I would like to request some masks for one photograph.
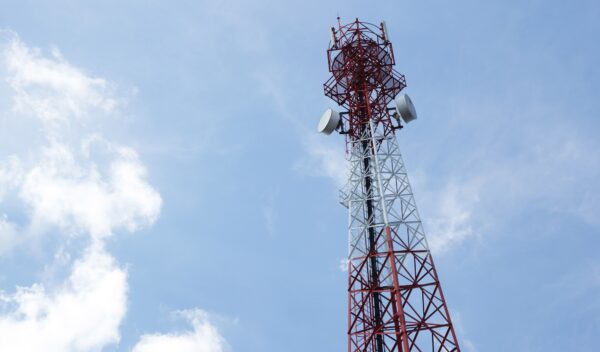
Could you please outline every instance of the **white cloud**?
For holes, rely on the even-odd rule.
[[[54,280],[55,269],[75,257],[67,277],[55,283],[45,281],[14,289],[12,293],[0,290],[0,350],[32,352],[45,351],[100,351],[107,346],[117,344],[120,339],[119,327],[127,310],[127,273],[104,248],[104,239],[113,233],[125,230],[131,232],[152,224],[159,215],[162,201],[159,193],[148,183],[146,169],[133,149],[116,144],[82,128],[66,138],[65,124],[85,127],[80,120],[96,118],[96,111],[111,112],[116,107],[108,83],[102,79],[90,77],[64,60],[56,50],[51,57],[44,57],[40,50],[29,48],[14,35],[8,44],[3,45],[2,58],[14,96],[14,107],[5,117],[18,120],[29,114],[33,115],[45,137],[43,144],[24,143],[23,150],[0,163],[0,202],[21,202],[30,219],[14,223],[9,214],[0,216],[0,252],[6,252],[17,245],[31,242],[33,234],[42,235],[59,232],[66,235],[85,234],[87,248],[83,254],[64,252],[71,247],[61,245],[52,263],[47,264],[45,269]],[[221,351],[224,341],[199,311],[187,313],[195,331],[180,334],[177,339],[161,339],[157,334],[141,338],[154,346],[157,340],[168,350],[179,350],[176,346],[185,346],[188,339],[193,351]]]
[[[222,352],[227,350],[226,343],[214,325],[210,322],[208,314],[201,310],[197,309],[195,310],[183,311],[179,314],[186,319],[192,326],[192,330],[174,333],[164,334],[147,334],[142,336],[139,341],[133,349],[133,352],[162,352],[166,351],[189,352]]]
[[[115,263],[114,259],[99,245],[91,245],[81,259],[74,261],[70,275],[60,287],[50,290],[41,284],[34,284],[29,287],[18,287],[14,294],[1,294],[0,300],[7,307],[0,316],[0,350],[29,352],[46,351],[100,351],[104,346],[118,342],[120,338],[119,326],[126,312],[127,288],[127,273]]]
[[[48,126],[74,118],[83,118],[88,116],[91,111],[95,110],[108,112],[114,109],[116,102],[109,93],[110,88],[105,79],[90,77],[64,60],[58,50],[54,49],[50,58],[42,56],[41,51],[27,46],[17,38],[13,38],[6,46],[3,53],[3,59],[9,75],[7,79],[14,92],[14,109],[18,112],[31,113],[38,118]]]
[[[116,100],[104,79],[90,77],[66,61],[55,48],[51,57],[44,57],[39,49],[27,47],[14,33],[8,42],[2,45],[2,57],[8,81],[14,95],[14,104],[11,119],[22,119],[23,112],[32,113],[41,124],[41,129],[46,136],[47,145],[26,145],[22,155],[13,155],[5,162],[0,162],[0,200],[8,190],[16,190],[19,196],[31,213],[31,221],[27,231],[35,233],[46,233],[50,224],[70,233],[83,231],[96,239],[109,235],[116,230],[136,231],[142,226],[152,224],[159,215],[161,204],[160,195],[146,182],[146,170],[134,150],[108,141],[92,132],[82,132],[70,144],[63,128],[56,128],[58,122],[79,122],[80,118],[96,118],[95,109],[109,112],[114,109]],[[6,243],[9,236],[1,236],[0,243]]]
[[[109,141],[94,133],[80,133],[74,138],[65,138],[63,126],[94,117],[97,111],[110,112],[116,107],[106,80],[87,76],[82,71],[66,62],[56,50],[50,58],[42,56],[41,50],[29,48],[14,36],[11,42],[5,46],[2,57],[8,73],[8,81],[14,92],[13,118],[20,118],[25,114],[36,116],[46,137],[44,145],[28,145],[20,155],[13,155],[0,164],[0,201],[10,192],[28,208],[30,219],[26,224],[13,223],[7,215],[0,216],[0,253],[32,239],[31,234],[43,235],[57,229],[64,234],[88,234],[89,243],[85,253],[72,264],[69,276],[57,285],[35,283],[28,287],[17,287],[13,293],[0,292],[0,350],[32,352],[43,351],[101,351],[104,347],[118,343],[120,339],[119,327],[126,313],[127,291],[127,273],[104,248],[104,238],[121,230],[132,232],[155,222],[159,215],[162,201],[160,195],[147,181],[147,171],[134,150]],[[152,334],[142,336],[134,351],[178,351],[219,352],[225,350],[225,342],[202,310],[180,312],[190,323],[193,329],[175,334]],[[45,266],[48,271],[73,256],[62,245],[55,256],[55,263]]]
[[[82,152],[76,153],[66,145],[56,143],[43,147],[39,158],[25,176],[20,192],[22,199],[31,208],[34,231],[38,231],[47,225],[55,225],[70,231],[90,233],[95,239],[109,235],[115,230],[122,228],[132,232],[147,224],[152,224],[158,216],[161,205],[161,197],[146,181],[146,172],[137,155],[132,149],[110,145],[105,142],[99,145],[110,156],[105,169],[89,155],[88,142]]]

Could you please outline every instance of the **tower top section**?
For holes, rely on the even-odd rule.
[[[338,28],[331,27],[330,42],[327,52],[329,71],[333,74],[324,84],[324,94],[348,111],[341,126],[341,132],[358,138],[362,127],[372,119],[375,123],[384,122],[390,131],[393,131],[388,109],[388,105],[406,86],[405,77],[393,69],[395,61],[392,45],[388,37],[386,25],[383,21],[379,26],[357,20],[343,26],[338,19]]]

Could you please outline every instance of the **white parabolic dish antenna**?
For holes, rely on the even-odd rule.
[[[408,123],[416,119],[417,119],[417,114],[414,106],[409,96],[405,94],[401,96],[399,96],[395,99],[397,111],[403,119],[405,123]]]
[[[318,127],[318,132],[323,133],[329,135],[335,130],[338,125],[340,120],[340,116],[338,112],[331,109],[327,109],[323,114],[319,122]]]

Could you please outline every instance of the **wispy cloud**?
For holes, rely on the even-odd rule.
[[[432,207],[434,216],[430,218],[427,236],[430,247],[437,255],[445,252],[474,234],[472,222],[473,210],[475,208],[478,198],[478,189],[472,189],[471,184],[464,184],[458,185],[450,183],[446,187],[441,194],[436,196],[438,200],[436,205]]]
[[[46,124],[63,123],[73,118],[85,118],[90,116],[90,112],[94,110],[109,112],[115,108],[116,102],[114,98],[110,93],[110,87],[106,80],[89,76],[77,68],[69,64],[62,56],[58,49],[52,49],[52,57],[44,57],[39,49],[27,47],[21,40],[15,39],[6,44],[3,54],[4,63],[9,73],[8,81],[14,92],[14,111],[25,113],[31,113],[41,120]]]
[[[348,176],[348,167],[344,152],[343,142],[334,140],[326,140],[325,136],[317,135],[316,129],[312,133],[308,132],[303,132],[303,143],[307,154],[295,162],[294,166],[294,170],[298,171],[311,176],[325,177],[331,179],[336,186],[340,188],[346,184]]]
[[[478,350],[474,342],[467,337],[467,332],[465,329],[460,312],[457,311],[452,312],[454,329],[460,338],[459,342],[462,347],[468,352],[477,352]]]
[[[338,265],[339,270],[343,272],[347,272],[348,271],[348,267],[349,261],[347,258],[341,258]]]
[[[263,207],[263,217],[265,222],[265,226],[269,235],[272,236],[275,234],[275,218],[276,216],[275,211],[272,205],[268,205]]]
[[[260,93],[268,97],[280,117],[289,122],[304,147],[305,154],[294,162],[292,169],[299,173],[311,176],[329,178],[340,188],[347,182],[347,168],[342,138],[331,138],[318,134],[317,127],[318,116],[314,117],[315,124],[313,129],[307,129],[290,106],[284,77],[287,71],[282,67],[274,63],[267,69],[255,72],[253,76],[257,83]]]
[[[456,246],[472,240],[477,243],[511,226],[513,220],[531,212],[540,211],[553,216],[572,217],[575,221],[598,227],[597,214],[600,210],[599,192],[600,186],[600,157],[591,151],[600,149],[596,137],[576,126],[568,126],[561,122],[566,113],[558,106],[549,111],[539,106],[549,105],[532,98],[517,108],[495,105],[495,102],[464,104],[459,101],[460,110],[451,112],[449,120],[461,121],[455,128],[460,130],[461,139],[469,139],[471,143],[465,144],[460,141],[444,146],[445,163],[431,167],[425,172],[419,168],[415,184],[417,201],[422,206],[427,235],[433,250],[441,254]],[[506,127],[503,116],[510,116],[519,123],[518,128]],[[440,154],[428,149],[425,156]],[[454,131],[452,139],[457,139]]]

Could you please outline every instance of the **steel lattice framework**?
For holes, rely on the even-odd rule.
[[[332,29],[332,38],[328,53],[329,68],[333,75],[324,85],[325,94],[346,109],[337,130],[346,136],[347,154],[350,171],[348,183],[341,192],[341,202],[349,211],[348,288],[348,352],[371,351],[375,352],[408,351],[460,351],[457,340],[424,232],[394,131],[402,127],[394,117],[394,108],[387,108],[391,101],[406,85],[404,76],[392,69],[395,62],[391,44],[388,40],[384,24],[377,26],[357,20],[349,24]]]

